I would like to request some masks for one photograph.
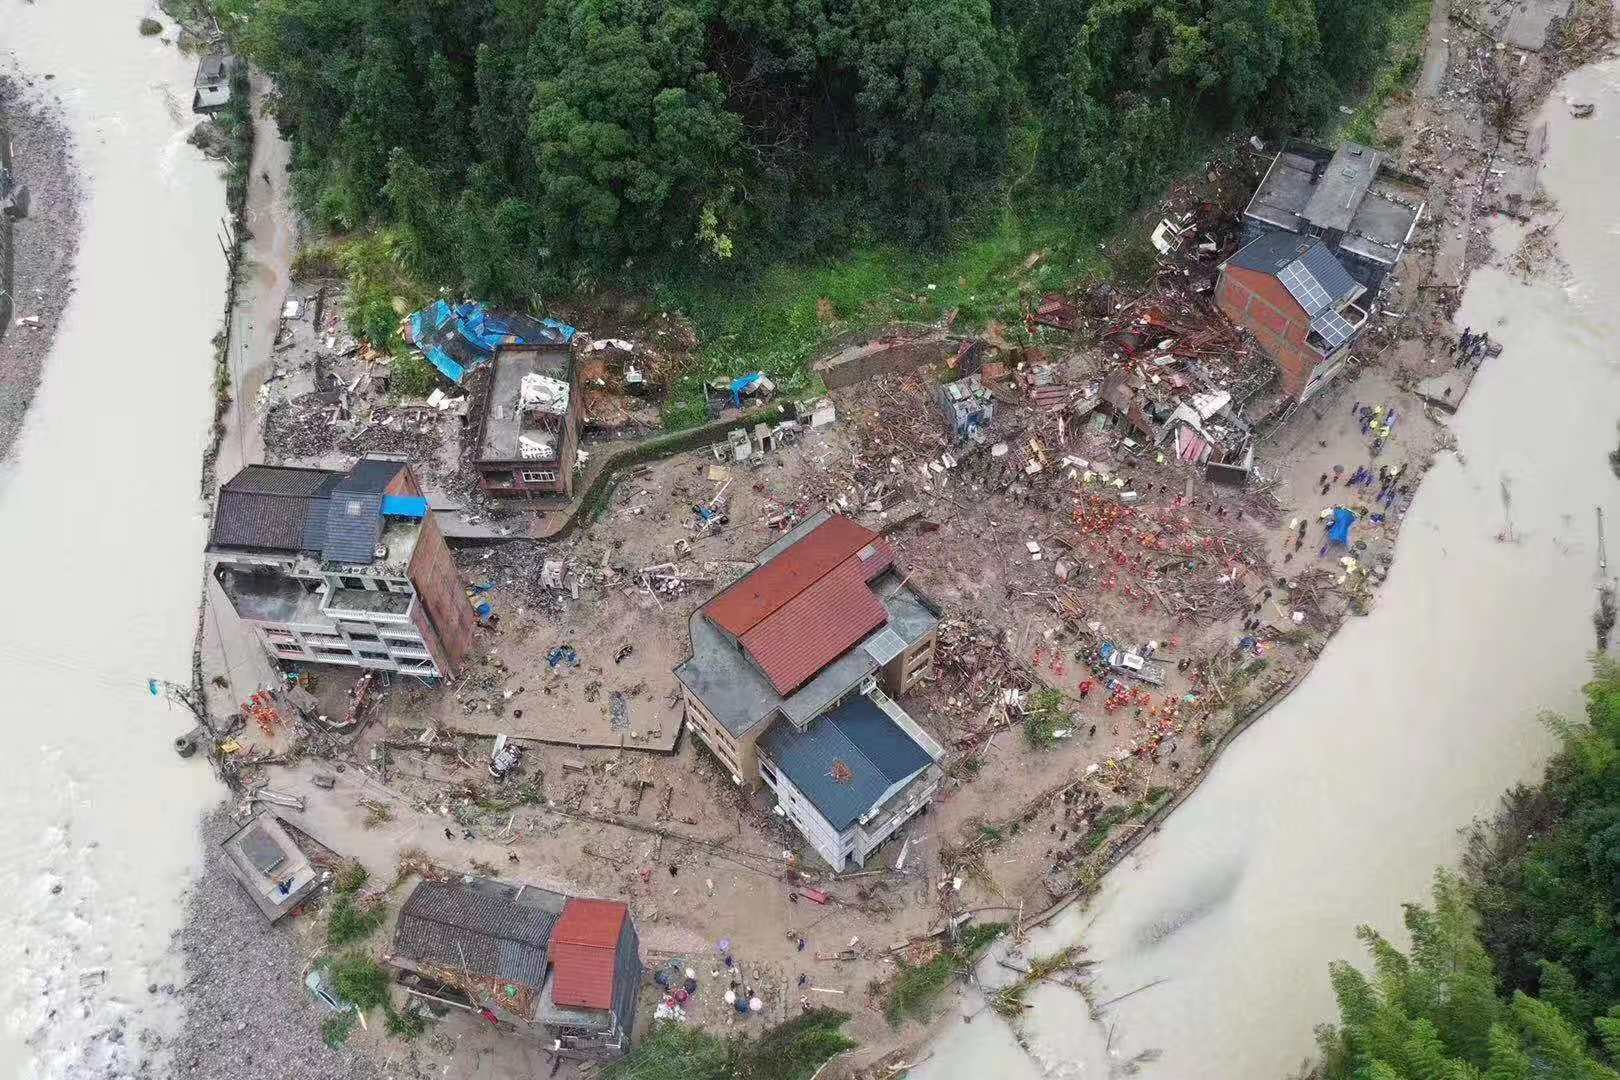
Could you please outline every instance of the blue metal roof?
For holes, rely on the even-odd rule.
[[[834,710],[812,720],[802,732],[786,721],[778,720],[760,737],[759,746],[794,786],[803,793],[833,828],[841,832],[867,813],[889,788],[924,768],[933,761],[928,753],[866,695],[858,695]],[[848,779],[840,779],[839,763],[848,770]]]

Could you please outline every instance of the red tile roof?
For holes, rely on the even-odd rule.
[[[739,639],[867,545],[878,539],[877,535],[846,516],[835,515],[771,560],[721,593],[705,607],[705,613],[712,622]]]
[[[860,559],[852,557],[774,613],[742,638],[743,647],[781,695],[788,696],[814,677],[818,672],[887,622],[887,611],[867,583]]]
[[[627,905],[617,901],[571,898],[566,903],[551,936],[549,954],[553,969],[552,997],[558,1006],[598,1009],[612,1009],[617,952],[624,922],[628,916]]]

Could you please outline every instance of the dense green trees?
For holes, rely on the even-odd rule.
[[[399,253],[423,278],[507,301],[603,278],[651,278],[675,268],[748,266],[873,240],[936,241],[1015,174],[1062,189],[1092,225],[1114,218],[1163,183],[1192,139],[1240,121],[1276,128],[1308,122],[1370,70],[1381,47],[1389,0],[230,0],[243,50],[277,80],[280,118],[294,141],[295,192],[322,225],[397,224]]]
[[[1432,909],[1408,905],[1405,918],[1413,945],[1405,956],[1369,928],[1359,932],[1373,960],[1370,979],[1348,964],[1334,964],[1331,975],[1341,1014],[1341,1025],[1320,1032],[1325,1080],[1620,1080],[1620,888],[1620,667],[1604,657],[1587,689],[1586,719],[1577,722],[1550,715],[1546,720],[1565,740],[1539,787],[1512,791],[1497,818],[1476,831],[1463,876],[1438,875]]]

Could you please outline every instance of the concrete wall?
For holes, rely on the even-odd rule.
[[[1309,321],[1304,311],[1277,278],[1259,272],[1229,266],[1221,272],[1215,297],[1223,312],[1236,324],[1252,332],[1263,350],[1273,359],[1281,373],[1284,392],[1291,398],[1300,399],[1317,368],[1324,363],[1324,356],[1307,342]]]
[[[835,872],[843,869],[855,847],[858,827],[852,827],[841,834],[834,829],[809,800],[765,754],[760,756],[760,778],[775,795],[787,818],[806,839],[817,853]]]
[[[926,363],[933,363],[955,350],[941,332],[914,337],[899,337],[869,342],[848,348],[815,363],[812,369],[820,375],[828,390],[846,387],[877,375],[911,369]]]
[[[757,735],[769,725],[761,723],[742,736],[734,736],[706,710],[699,699],[683,686],[686,720],[696,736],[746,785],[752,784],[758,777]]]
[[[453,676],[461,673],[474,644],[475,621],[462,581],[436,522],[430,514],[423,522],[408,570],[410,580],[416,591],[418,603],[412,608],[413,619],[444,673]]]
[[[891,660],[881,671],[881,680],[884,691],[894,698],[907,692],[932,671],[938,631],[930,633],[912,645],[910,649]]]

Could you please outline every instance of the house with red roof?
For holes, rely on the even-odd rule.
[[[888,541],[848,517],[823,511],[806,520],[760,554],[753,570],[695,611],[689,622],[693,656],[674,670],[684,692],[686,723],[741,785],[761,784],[776,796],[776,812],[791,821],[835,871],[853,861],[857,865],[930,801],[938,786],[943,748],[895,701],[932,670],[940,611],[906,580]]]
[[[637,931],[625,902],[572,897],[531,885],[469,877],[444,881],[421,881],[402,907],[386,962],[399,972],[398,981],[406,991],[434,1002],[478,1012],[489,1020],[545,1040],[559,1057],[604,1060],[622,1055],[631,1045],[642,978]]]

